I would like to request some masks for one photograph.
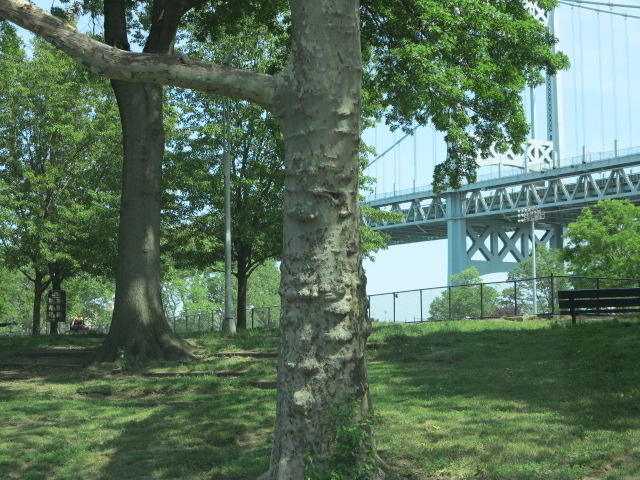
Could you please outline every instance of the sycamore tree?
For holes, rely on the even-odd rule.
[[[564,57],[552,54],[553,39],[526,11],[521,1],[433,1],[365,2],[361,9],[358,0],[290,0],[291,50],[287,65],[276,73],[259,73],[210,63],[180,55],[158,54],[157,50],[134,54],[123,43],[95,41],[23,0],[0,0],[0,14],[46,38],[91,70],[121,82],[166,84],[220,94],[259,105],[279,119],[285,142],[285,189],[283,205],[283,244],[280,293],[282,301],[276,428],[270,466],[262,479],[301,479],[312,469],[315,476],[329,478],[336,463],[360,469],[360,477],[376,476],[370,421],[371,406],[367,376],[365,343],[371,327],[366,315],[365,281],[362,269],[358,184],[362,79],[379,76],[380,98],[391,102],[389,118],[401,126],[430,120],[449,133],[449,162],[438,172],[441,183],[475,175],[470,169],[473,145],[517,143],[525,137],[526,123],[515,98],[525,84],[542,81],[541,70],[552,73],[564,64]],[[359,435],[357,446],[347,450],[329,426],[337,421]],[[424,102],[417,106],[402,87],[412,87]],[[385,60],[393,62],[392,56],[400,60],[397,71],[384,71]],[[360,13],[363,17],[362,30],[372,38],[361,43]],[[540,2],[541,6],[552,7],[552,2]],[[403,80],[394,84],[393,75]]]
[[[104,79],[92,75],[49,44],[37,39],[32,42],[32,55],[28,58],[19,38],[9,25],[3,22],[3,34],[0,40],[0,71],[4,74],[0,89],[0,209],[1,255],[7,267],[21,272],[33,284],[32,333],[39,334],[41,327],[41,305],[43,293],[50,287],[60,291],[64,280],[83,270],[107,275],[112,272],[114,232],[117,208],[118,175],[120,153],[118,138],[120,133],[116,125],[117,116]],[[52,332],[57,330],[54,322]]]
[[[600,201],[592,207],[584,208],[576,221],[570,224],[565,233],[566,245],[563,251],[563,258],[570,263],[570,270],[574,275],[600,277],[627,278],[638,278],[640,270],[640,208],[627,200],[616,200],[608,199]]]

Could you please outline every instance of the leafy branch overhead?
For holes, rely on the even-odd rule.
[[[459,187],[463,178],[474,182],[478,152],[485,157],[494,143],[502,152],[510,147],[517,149],[525,139],[529,129],[521,103],[521,93],[527,85],[534,86],[544,83],[545,77],[569,66],[568,58],[563,53],[554,53],[553,48],[557,40],[525,9],[524,2],[517,0],[362,0],[362,26],[364,50],[369,62],[364,81],[364,88],[380,104],[388,125],[408,131],[416,124],[423,125],[430,122],[445,135],[448,146],[448,158],[436,167],[433,181],[436,188]],[[541,8],[552,9],[557,3],[552,1],[536,2]]]

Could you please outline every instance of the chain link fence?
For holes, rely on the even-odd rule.
[[[533,294],[535,281],[538,315],[559,315],[558,290],[640,287],[640,279],[569,276],[552,276],[510,281],[480,283],[467,285],[439,287],[370,295],[368,315],[373,321],[403,323],[508,317],[533,314]],[[189,333],[221,330],[224,311],[217,311],[186,314],[166,318],[175,333]],[[281,306],[247,308],[247,329],[275,328],[279,325]],[[30,334],[30,324],[23,324],[8,324],[0,330],[0,334]],[[109,325],[91,324],[91,330],[106,333]]]
[[[557,294],[558,290],[639,287],[640,279],[595,277],[553,276],[511,281],[479,283],[467,285],[440,287],[372,295],[369,296],[369,317],[374,321],[404,323],[490,318],[499,318],[513,316],[532,315],[534,311],[534,289],[536,293],[537,315],[559,315]]]
[[[224,311],[217,310],[212,312],[205,312],[168,317],[168,322],[175,333],[189,333],[221,330],[222,322],[224,318]],[[252,329],[272,328],[279,325],[280,310],[280,306],[268,306],[266,307],[255,307],[247,309],[247,328]]]

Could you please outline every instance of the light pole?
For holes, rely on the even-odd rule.
[[[537,316],[537,283],[536,260],[536,248],[535,225],[535,221],[544,219],[545,215],[539,206],[532,206],[518,209],[517,218],[518,223],[531,222],[531,234],[532,246],[531,250],[532,254],[532,265],[533,287],[533,314]]]
[[[223,155],[224,173],[224,208],[225,230],[225,308],[224,319],[222,323],[222,332],[236,333],[236,324],[233,317],[232,302],[231,266],[232,262],[231,251],[231,219],[230,196],[230,168],[229,139],[229,101],[228,97],[224,97],[223,113],[224,131]],[[222,64],[229,68],[233,59],[233,55],[228,55]]]

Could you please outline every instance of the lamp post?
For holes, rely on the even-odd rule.
[[[536,248],[535,225],[535,221],[544,219],[545,215],[539,206],[532,206],[518,209],[517,214],[517,219],[518,223],[531,222],[531,234],[532,246],[531,250],[532,254],[532,265],[533,287],[533,314],[537,316],[537,283],[536,260]]]
[[[230,196],[230,179],[231,163],[229,151],[229,101],[228,97],[224,97],[223,112],[224,134],[223,141],[224,191],[224,208],[225,230],[225,302],[224,319],[222,323],[222,332],[236,333],[236,324],[233,317],[232,302],[231,266],[232,262],[231,249],[231,219]],[[233,55],[228,55],[222,64],[229,68],[233,59]]]

